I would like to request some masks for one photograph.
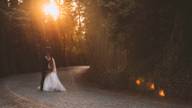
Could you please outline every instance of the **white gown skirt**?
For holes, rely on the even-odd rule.
[[[52,72],[48,74],[45,78],[43,87],[43,91],[66,91],[65,87],[63,86],[59,79],[57,75],[57,72]]]

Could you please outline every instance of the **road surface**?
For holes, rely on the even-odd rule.
[[[79,83],[79,80],[76,80],[76,76],[85,72],[90,67],[86,66],[81,66],[77,67],[73,67],[63,68],[59,69],[59,77],[67,90],[66,92],[40,92],[37,88],[39,84],[41,78],[40,73],[36,73],[17,75],[1,79],[0,82],[0,108],[192,108],[192,106],[182,103],[171,101],[167,101],[163,99],[155,99],[149,98],[142,96],[132,95],[128,93],[124,93],[107,90],[97,88],[97,87],[86,86]]]

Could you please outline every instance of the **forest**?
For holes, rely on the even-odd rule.
[[[46,47],[51,47],[54,56],[58,67],[81,65],[89,65],[90,67],[89,79],[103,86],[111,88],[133,88],[132,84],[134,80],[139,79],[142,81],[150,81],[156,83],[159,88],[163,88],[171,95],[188,99],[192,97],[192,93],[189,92],[192,90],[192,52],[191,48],[192,44],[192,17],[190,1],[168,0],[97,0],[50,0],[55,2],[57,4],[60,11],[60,15],[57,19],[45,14],[42,9],[44,2],[45,4],[48,0],[0,0],[0,7],[0,65],[1,71],[0,76],[5,76],[20,73],[28,73],[40,71],[40,63]]]

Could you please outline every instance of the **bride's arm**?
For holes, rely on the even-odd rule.
[[[48,64],[48,66],[49,72],[53,72],[54,70],[54,64],[52,58],[51,60]]]
[[[57,72],[55,60],[56,59],[52,58],[53,64],[53,71]]]

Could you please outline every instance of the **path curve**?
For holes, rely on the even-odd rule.
[[[0,107],[3,108],[27,108],[25,107],[32,108],[191,108],[191,106],[187,105],[180,104],[172,102],[168,102],[160,100],[154,100],[147,98],[136,96],[130,96],[132,95],[122,93],[114,92],[93,87],[90,87],[84,86],[80,84],[75,80],[75,76],[84,72],[86,72],[89,67],[87,66],[77,66],[79,67],[74,67],[62,68],[58,70],[59,72],[59,77],[66,88],[68,90],[65,92],[40,92],[37,88],[38,84],[39,86],[40,76],[41,78],[40,73],[23,74],[21,75],[13,76],[5,78],[0,81],[1,87]]]

